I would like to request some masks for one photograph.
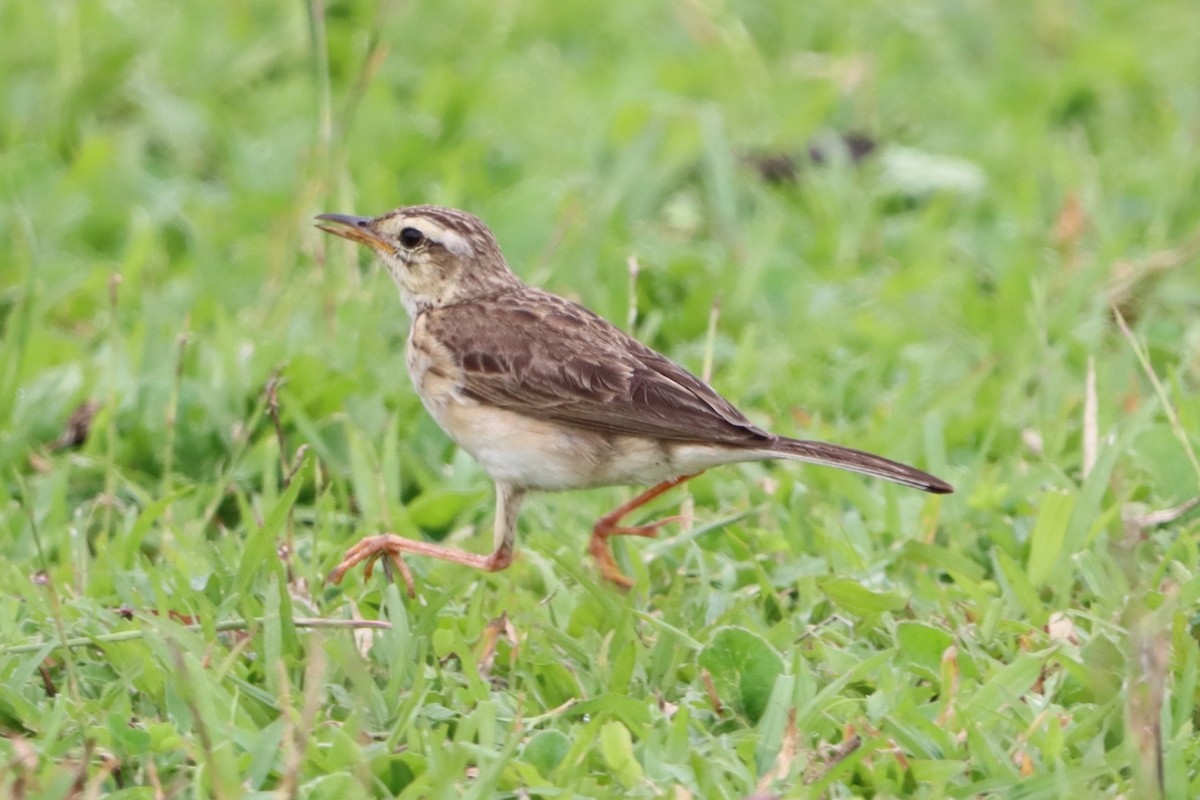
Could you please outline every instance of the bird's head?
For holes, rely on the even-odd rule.
[[[425,205],[402,207],[374,218],[337,214],[322,214],[315,217],[321,230],[367,246],[377,253],[399,288],[402,300],[410,315],[415,316],[423,311],[519,288],[523,285],[506,264],[494,235],[482,221],[468,213],[445,207]]]

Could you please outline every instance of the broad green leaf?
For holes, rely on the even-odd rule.
[[[699,664],[710,673],[719,696],[724,701],[730,703],[754,723],[758,722],[766,707],[776,680],[783,671],[783,659],[764,639],[745,629],[733,627],[718,629],[710,642],[700,653]]]
[[[910,540],[904,544],[903,554],[912,560],[945,571],[954,575],[959,575],[974,582],[982,581],[986,576],[986,570],[982,565],[962,554],[941,546]]]
[[[148,752],[151,744],[151,735],[140,725],[134,725],[126,715],[114,712],[108,714],[108,731],[112,738],[114,748],[123,756],[131,756],[142,755]]]
[[[560,663],[556,662],[547,662],[533,665],[534,676],[538,685],[542,702],[551,707],[557,707],[569,701],[579,699],[583,694],[576,677],[572,672]]]
[[[533,736],[524,747],[523,753],[525,760],[535,767],[542,776],[548,777],[563,760],[570,748],[570,742],[564,734],[556,730],[544,730]]]
[[[953,637],[948,631],[924,623],[912,621],[903,621],[896,625],[896,639],[900,650],[923,675],[930,679],[936,679],[939,674],[941,662],[946,649],[953,644]]]
[[[1021,653],[1010,663],[984,677],[982,684],[966,702],[965,706],[971,717],[1002,714],[1004,708],[1020,703],[1041,673],[1046,663],[1046,655],[1037,653]]]
[[[943,784],[960,776],[968,766],[967,762],[945,759],[934,760],[928,759],[914,759],[909,762],[909,767],[916,780],[921,783]]]
[[[406,506],[410,520],[419,528],[426,531],[446,531],[465,510],[484,502],[486,494],[482,492],[459,492],[441,489],[430,489],[422,493]]]
[[[1076,494],[1058,491],[1049,491],[1043,494],[1038,517],[1030,537],[1030,547],[1026,571],[1030,582],[1036,587],[1042,586],[1053,573],[1059,561],[1066,535],[1068,522],[1077,499]]]
[[[600,732],[600,751],[607,765],[620,782],[627,788],[632,788],[644,779],[644,772],[634,753],[632,737],[627,727],[619,721],[611,721],[603,725]]]
[[[607,693],[574,704],[566,713],[573,717],[596,715],[606,711],[621,720],[624,724],[640,733],[651,724],[651,715],[645,702],[620,694]]]
[[[859,616],[868,616],[903,609],[908,601],[899,591],[885,592],[875,592],[848,578],[836,578],[822,584],[821,589],[834,603],[847,612]]]

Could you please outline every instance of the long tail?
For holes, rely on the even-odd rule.
[[[907,486],[938,494],[952,493],[955,489],[949,483],[918,469],[874,454],[824,442],[800,440],[778,437],[768,450],[777,457],[824,465],[873,476]]]

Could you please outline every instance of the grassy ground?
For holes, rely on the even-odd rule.
[[[1193,797],[1200,794],[1197,739],[1200,512],[1157,515],[1200,495],[1200,87],[1200,16],[1193,2],[997,3],[446,2],[177,4],[81,2],[0,3],[0,796],[377,797]],[[638,583],[627,595],[600,584],[583,551],[591,520],[631,493],[617,488],[532,499],[522,517],[517,563],[495,576],[413,558],[420,596],[411,601],[379,575],[329,587],[321,578],[356,537],[386,529],[484,550],[490,538],[490,483],[419,408],[400,355],[407,324],[391,283],[354,250],[311,229],[319,211],[375,213],[413,201],[458,205],[491,222],[518,274],[633,327],[640,337],[698,371],[710,357],[714,385],[775,431],[840,441],[921,465],[958,486],[941,499],[832,470],[756,464],[712,471],[654,508],[690,517],[660,541],[622,543],[617,557]],[[820,168],[804,152],[840,132],[868,133],[878,148],[857,166],[828,144]],[[746,154],[795,155],[795,180],[766,182]],[[320,621],[384,620],[384,628],[316,627]],[[89,426],[67,422],[85,402],[95,403]]]

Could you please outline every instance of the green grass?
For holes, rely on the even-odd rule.
[[[1191,1],[1082,3],[578,2],[329,3],[320,19],[298,4],[0,3],[0,749],[0,795],[16,797],[660,797],[1193,797],[1199,795],[1200,511],[1140,527],[1133,520],[1200,496],[1200,87],[1200,15]],[[535,496],[522,514],[517,562],[495,576],[414,558],[418,598],[357,572],[337,588],[321,581],[349,543],[379,530],[438,538],[480,552],[490,543],[490,482],[423,412],[402,365],[407,322],[390,281],[353,248],[311,229],[319,211],[374,213],[415,201],[457,205],[490,222],[518,274],[623,323],[637,307],[636,335],[697,371],[711,351],[713,384],[772,430],[847,443],[926,467],[959,487],[942,499],[831,470],[774,464],[716,469],[655,505],[665,515],[688,503],[695,523],[617,549],[637,588],[624,595],[601,583],[583,550],[591,523],[631,489]],[[882,145],[863,165],[805,166],[796,184],[768,185],[742,159],[749,152],[797,153],[829,131],[866,131]],[[73,410],[89,399],[99,406],[83,444],[54,448]],[[317,628],[311,620],[385,620],[383,629]],[[1132,331],[1122,334],[1109,303],[1117,301]],[[632,294],[627,257],[642,265]]]

